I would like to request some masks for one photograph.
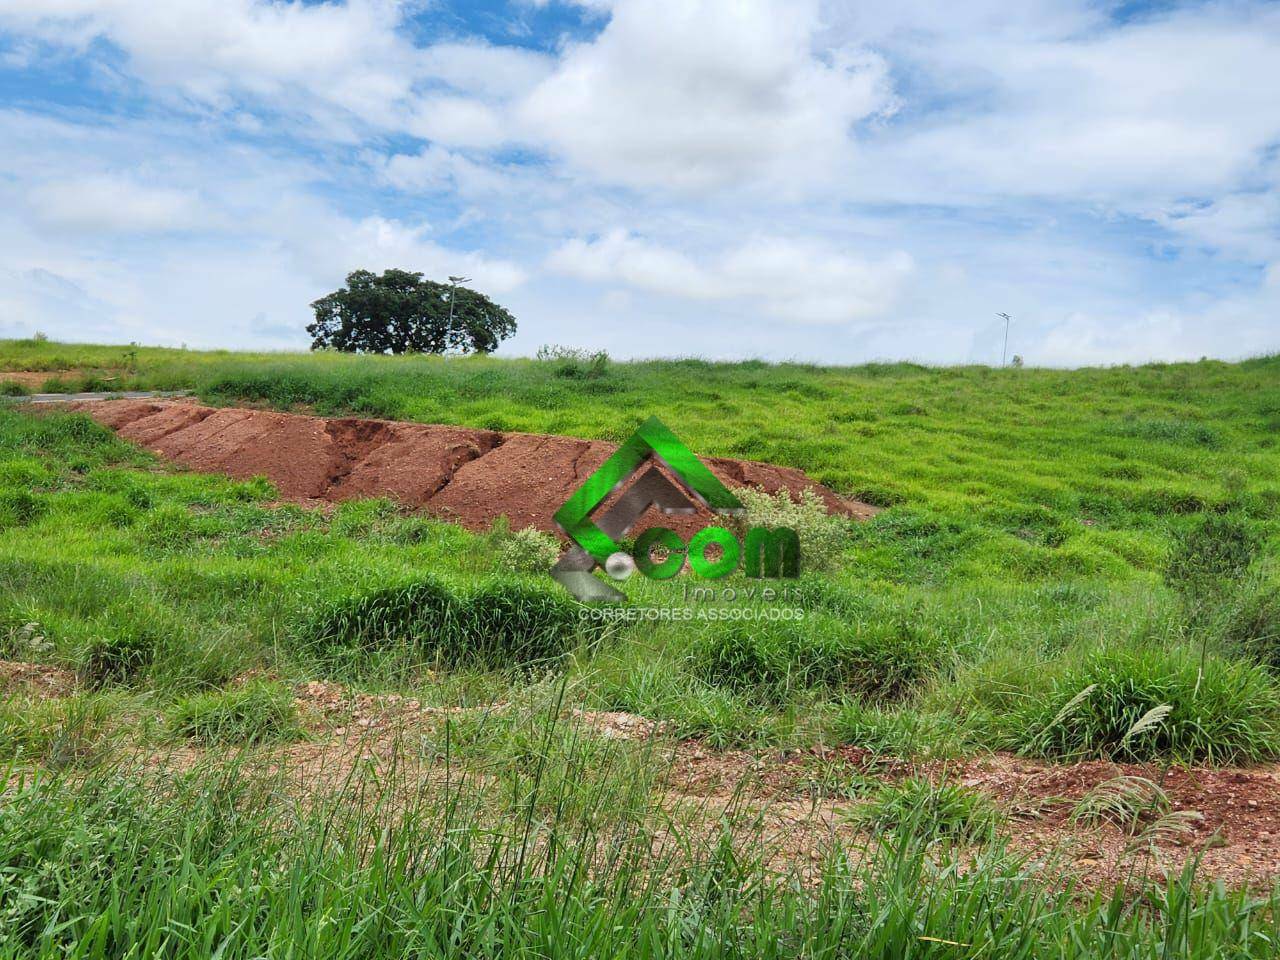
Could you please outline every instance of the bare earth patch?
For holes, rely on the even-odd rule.
[[[725,817],[746,832],[761,834],[774,853],[775,866],[816,864],[833,842],[859,850],[878,839],[854,827],[851,815],[877,783],[918,776],[987,793],[1006,817],[1012,847],[1038,860],[1052,859],[1089,886],[1121,882],[1140,874],[1160,876],[1198,858],[1203,875],[1233,885],[1261,883],[1280,878],[1280,773],[1274,765],[1250,769],[1182,767],[1097,762],[1051,764],[1002,753],[954,761],[910,762],[849,745],[791,750],[714,750],[699,742],[666,740],[661,725],[635,714],[568,709],[561,721],[610,740],[656,740],[658,761],[670,764],[663,778],[663,806],[715,823]],[[466,713],[504,711],[506,703],[473,708],[423,706],[414,698],[352,694],[337,684],[309,683],[298,689],[298,704],[319,719],[316,742],[294,750],[309,767],[336,770],[366,749],[386,758],[409,729],[438,726],[446,717]],[[1095,786],[1120,776],[1142,776],[1162,786],[1173,809],[1200,814],[1185,835],[1157,837],[1155,844],[1139,846],[1123,828],[1108,823],[1092,826],[1070,821],[1073,809]],[[320,758],[333,753],[334,765]]]
[[[96,370],[69,369],[53,371],[14,371],[0,370],[0,383],[9,382],[16,382],[33,391],[39,390],[50,379],[75,380],[88,376],[92,376],[107,382],[121,377],[121,371],[112,369]]]
[[[160,456],[198,471],[223,473],[240,480],[265,475],[287,500],[312,505],[361,497],[386,496],[479,531],[504,514],[515,529],[530,526],[557,533],[551,517],[575,489],[616,450],[616,444],[560,436],[511,433],[446,426],[350,418],[331,419],[242,408],[213,408],[186,401],[109,400],[72,402],[67,404]],[[839,496],[793,468],[722,458],[705,458],[705,462],[729,487],[756,486],[772,494],[784,489],[796,497],[806,488],[815,491],[831,511],[864,520],[877,512],[875,507]],[[694,516],[666,517],[653,510],[635,526],[640,530],[659,521],[691,534],[716,516],[702,507]]]
[[[876,754],[854,745],[785,750],[714,750],[697,741],[669,739],[661,724],[635,714],[567,708],[560,721],[610,741],[651,742],[653,761],[665,768],[657,786],[661,806],[686,827],[712,834],[725,823],[745,845],[760,840],[774,870],[796,869],[812,879],[833,843],[856,857],[884,839],[857,827],[852,815],[879,784],[917,775],[989,794],[1004,815],[1011,848],[1091,887],[1174,873],[1198,860],[1200,876],[1233,886],[1266,884],[1280,879],[1280,769],[1273,765],[1249,769],[1162,766],[1097,762],[1053,764],[1002,754],[946,761],[915,762]],[[466,715],[503,714],[511,705],[501,702],[476,707],[432,706],[405,694],[364,694],[333,682],[311,681],[295,687],[295,700],[309,736],[304,742],[255,749],[251,768],[266,776],[281,774],[299,798],[362,789],[393,772],[400,789],[410,793],[434,788],[460,776],[420,753],[424,737],[439,736],[446,720]],[[1118,776],[1142,776],[1162,786],[1173,810],[1197,813],[1189,832],[1137,846],[1127,831],[1113,824],[1087,825],[1072,821],[1071,813],[1091,789]],[[0,661],[0,695],[31,693],[53,698],[75,692],[73,675],[44,665]],[[178,745],[151,755],[147,766],[184,770],[219,753],[239,754],[239,749]],[[488,775],[472,770],[467,776],[480,783]]]
[[[10,695],[20,693],[39,698],[48,698],[66,696],[74,691],[76,683],[74,674],[58,668],[42,664],[0,660],[0,696]]]

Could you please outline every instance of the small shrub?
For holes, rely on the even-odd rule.
[[[59,699],[25,701],[17,698],[0,699],[0,760],[35,760],[57,769],[83,764],[98,756],[98,746],[106,734],[111,714],[109,705],[97,698],[72,697]]]
[[[126,631],[91,639],[81,654],[78,672],[80,680],[90,687],[99,688],[118,682],[124,682],[134,679],[155,657],[155,644],[151,637],[140,631]]]
[[[1180,533],[1168,570],[1167,579],[1174,586],[1194,592],[1210,589],[1224,580],[1238,578],[1250,565],[1258,548],[1258,538],[1250,524],[1241,518],[1228,515],[1208,515]]]
[[[10,380],[0,380],[0,396],[17,397],[28,396],[31,392],[28,387],[18,381]]]
[[[48,505],[42,498],[27,491],[0,493],[0,530],[6,527],[27,526],[39,520],[48,513]]]
[[[1110,426],[1106,431],[1111,435],[1125,438],[1174,443],[1212,448],[1218,446],[1221,442],[1218,433],[1209,426],[1191,421],[1179,419],[1152,419],[1130,418]]]
[[[800,541],[800,566],[805,571],[829,570],[837,567],[850,542],[851,521],[846,517],[828,513],[826,504],[813,490],[806,488],[795,501],[785,489],[771,495],[757,488],[740,488],[733,491],[746,509],[744,527],[789,528],[795,531]]]
[[[1016,746],[1023,754],[1062,759],[1090,758],[1143,761],[1161,759],[1217,763],[1255,762],[1275,756],[1280,747],[1280,689],[1263,668],[1251,663],[1210,657],[1202,659],[1196,651],[1184,648],[1172,650],[1115,651],[1095,654],[1080,667],[1055,680],[1047,696],[1036,696],[1013,720]],[[1156,722],[1141,725],[1164,706],[1169,711]]]
[[[515,531],[495,531],[493,541],[497,549],[499,566],[505,571],[525,573],[546,573],[557,561],[562,549],[560,542],[553,536],[531,526]]]
[[[900,782],[883,784],[871,801],[854,811],[853,820],[864,829],[913,837],[927,841],[948,841],[966,844],[977,843],[991,838],[1003,820],[993,803],[986,795],[951,784],[935,785],[924,779],[913,777]]]
[[[924,636],[905,623],[891,620],[846,624],[834,618],[813,616],[802,622],[742,622],[719,627],[696,641],[690,652],[691,670],[698,678],[710,684],[752,694],[768,702],[784,702],[794,690],[822,687],[846,690],[871,700],[897,700],[915,684],[937,670],[943,651],[939,643]]]
[[[543,345],[537,350],[536,357],[538,361],[553,363],[555,376],[566,379],[592,380],[601,378],[607,373],[610,361],[609,354],[605,350],[591,351],[559,345]]]
[[[267,742],[281,742],[297,739],[301,733],[293,697],[288,688],[276,683],[255,681],[235,689],[205,692],[188,697],[176,704],[168,716],[172,734],[212,744],[251,744]]]
[[[427,654],[448,665],[468,664],[501,667],[556,657],[568,651],[579,637],[577,605],[566,595],[516,580],[494,579],[461,591],[429,578],[410,583],[384,587],[353,597],[343,597],[323,605],[301,630],[301,639],[323,656],[335,654],[343,657],[401,646]]]
[[[1229,645],[1240,650],[1276,671],[1280,671],[1280,586],[1257,578],[1249,578],[1229,595],[1218,610],[1213,632]]]

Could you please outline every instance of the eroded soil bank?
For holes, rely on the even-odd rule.
[[[505,515],[514,529],[529,526],[556,533],[552,516],[576,488],[616,450],[617,444],[561,436],[512,433],[449,426],[350,418],[331,419],[240,408],[214,408],[183,400],[106,400],[70,402],[65,408],[77,410],[162,457],[198,471],[223,473],[240,480],[265,475],[287,500],[307,504],[376,496],[390,497],[413,509],[424,509],[475,530],[487,529],[497,517]],[[795,469],[735,459],[708,457],[703,461],[728,487],[758,487],[772,494],[784,489],[794,497],[811,488],[831,511],[864,520],[875,513],[875,507],[842,497]],[[701,528],[715,516],[701,507],[694,516],[662,517],[654,510],[636,526],[639,530],[658,522],[686,533]]]

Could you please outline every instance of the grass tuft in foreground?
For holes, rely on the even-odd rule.
[[[1033,866],[992,845],[973,860],[956,859],[904,829],[878,853],[864,858],[832,850],[807,886],[763,869],[765,850],[735,847],[725,836],[692,837],[656,856],[646,831],[575,831],[555,818],[493,824],[461,789],[426,802],[394,771],[381,794],[281,808],[277,784],[255,780],[233,768],[208,768],[174,780],[135,780],[107,773],[73,781],[46,775],[9,783],[0,806],[0,954],[18,957],[217,956],[438,957],[792,958],[997,956],[1003,958],[1271,958],[1280,932],[1275,899],[1196,885],[1191,871],[1172,877],[1138,899],[1049,885]],[[940,830],[973,824],[971,803],[919,788]],[[546,777],[526,809],[557,809],[558,784]]]

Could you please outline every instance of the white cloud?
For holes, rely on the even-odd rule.
[[[591,341],[620,355],[690,349],[838,360],[872,356],[998,360],[987,325],[996,309],[1015,313],[1014,349],[1036,364],[1246,353],[1279,348],[1280,202],[1280,7],[1243,0],[1161,8],[1117,21],[1110,6],[1080,0],[848,3],[796,0],[592,0],[591,21],[572,42],[542,36],[543,53],[456,34],[422,37],[417,0],[310,3],[255,0],[0,0],[0,69],[34,71],[23,109],[0,113],[0,322],[45,315],[85,336],[285,345],[306,320],[306,303],[358,266],[466,274],[511,305],[522,321],[521,350],[547,340]],[[108,111],[41,100],[40,76],[57,58],[81,57]],[[702,340],[676,336],[696,321]]]
[[[411,118],[406,121],[405,128],[416,136],[456,147],[497,147],[513,139],[512,132],[502,111],[485,102],[469,97],[446,94],[426,96],[414,105]]]
[[[1046,16],[1028,24],[1013,7],[982,31],[909,21],[906,41],[882,24],[884,49],[892,56],[901,43],[923,98],[940,98],[917,122],[893,129],[868,146],[858,170],[859,196],[871,194],[918,202],[978,203],[1013,196],[1108,204],[1135,214],[1182,198],[1233,189],[1258,169],[1264,151],[1280,137],[1280,100],[1273,95],[1280,73],[1280,10],[1272,6],[1208,4],[1122,25],[1106,24],[1099,9],[1078,7],[1076,16]],[[1058,10],[1076,5],[1049,4]]]
[[[1173,204],[1166,210],[1159,211],[1156,216],[1164,227],[1187,242],[1255,261],[1267,261],[1280,256],[1280,190],[1274,188],[1227,194],[1208,202]]]
[[[323,169],[300,162],[283,163],[271,152],[184,136],[179,129],[137,123],[92,127],[0,111],[0,140],[14,148],[0,157],[0,320],[28,332],[39,329],[60,338],[219,346],[305,346],[310,301],[337,287],[351,269],[401,267],[438,277],[463,272],[494,295],[505,296],[524,284],[527,273],[513,260],[476,250],[451,248],[435,240],[431,224],[409,215],[349,214],[310,192]],[[161,158],[148,182],[116,173],[137,157]]]
[[[805,0],[739,0],[730,9],[712,0],[617,0],[610,21],[597,39],[568,48],[553,74],[532,90],[516,112],[531,135],[582,169],[611,182],[637,186],[696,190],[758,178],[770,180],[799,175],[829,175],[847,150],[850,125],[893,107],[882,59],[852,45],[815,53],[810,41],[818,23],[816,4]]]
[[[545,57],[531,52],[494,47],[481,42],[441,44],[427,49],[416,47],[400,28],[415,5],[404,0],[349,0],[345,3],[262,2],[258,0],[166,0],[162,4],[131,0],[0,0],[0,25],[52,44],[84,50],[98,37],[116,45],[128,57],[124,69],[161,93],[170,92],[219,110],[232,110],[241,101],[307,120],[311,132],[351,140],[364,127],[455,137],[463,143],[496,143],[498,124],[487,118],[483,98],[503,96],[532,85],[548,69]],[[465,88],[468,98],[451,97],[444,92],[450,87]]]
[[[700,262],[676,251],[616,230],[596,240],[571,239],[552,254],[547,265],[560,272],[597,283],[621,283],[658,294],[702,300],[751,301],[768,315],[791,321],[822,324],[841,323],[878,316],[890,308],[915,267],[910,256],[900,251],[876,262],[834,251],[815,241],[759,236]]]
[[[96,174],[67,179],[55,179],[42,182],[32,188],[28,196],[28,203],[35,217],[42,223],[65,231],[136,233],[153,233],[175,231],[208,225],[198,197],[193,191],[143,185],[129,178],[110,174]]]
[[[423,72],[442,81],[457,90],[496,100],[518,96],[532,88],[553,70],[555,63],[551,56],[523,48],[503,47],[473,41],[464,43],[444,42],[432,44],[421,52],[418,61]]]
[[[356,267],[377,271],[398,267],[418,271],[437,278],[465,274],[485,289],[496,294],[504,294],[523,284],[527,278],[526,271],[516,264],[477,253],[447,249],[429,240],[430,228],[424,225],[415,226],[378,216],[372,216],[353,222],[322,208],[308,209],[309,204],[301,202],[291,208],[286,235],[290,250],[317,279],[343,276]]]
[[[269,98],[304,90],[322,101],[351,110],[383,112],[388,102],[405,95],[412,80],[406,68],[416,56],[413,47],[394,32],[401,15],[401,5],[387,0],[355,0],[347,4],[260,3],[253,0],[170,0],[158,4],[119,0],[0,0],[0,23],[32,32],[50,42],[83,46],[98,36],[111,40],[129,56],[129,70],[152,84],[174,87],[196,99],[219,105],[238,92]]]

